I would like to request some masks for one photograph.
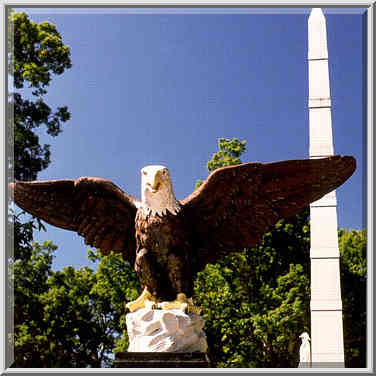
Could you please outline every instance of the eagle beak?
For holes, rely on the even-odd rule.
[[[147,183],[152,193],[154,193],[158,191],[160,187],[162,182],[161,180],[161,176],[160,171],[158,171],[155,176],[154,179],[153,184]]]
[[[154,184],[152,185],[149,183],[146,184],[150,187],[151,192],[153,193],[157,192],[160,187],[160,183]]]

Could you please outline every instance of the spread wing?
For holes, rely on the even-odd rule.
[[[356,163],[354,157],[342,156],[333,156],[327,158],[285,161],[270,163],[249,163],[226,167],[215,170],[196,191],[182,201],[183,206],[182,214],[188,216],[191,223],[194,241],[194,246],[197,252],[194,262],[195,271],[202,270],[207,263],[214,263],[231,252],[256,246],[265,232],[280,219],[296,215],[308,204],[319,199],[345,182],[354,172]]]
[[[15,203],[21,208],[33,215],[42,219],[48,223],[61,228],[77,232],[85,238],[85,244],[99,248],[105,255],[111,251],[123,254],[124,259],[133,263],[135,256],[135,218],[138,200],[124,192],[109,180],[91,177],[83,177],[76,180],[59,180],[10,183],[10,188],[13,194]]]

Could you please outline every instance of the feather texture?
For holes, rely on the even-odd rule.
[[[249,163],[220,168],[211,173],[201,186],[189,196],[182,201],[182,215],[189,216],[193,226],[194,240],[198,261],[194,267],[196,272],[203,269],[207,263],[214,263],[233,251],[256,246],[265,232],[280,219],[298,214],[305,206],[319,199],[345,182],[354,172],[356,165],[355,158],[346,156],[332,156],[327,158],[282,161],[270,163]]]
[[[75,231],[85,238],[85,244],[99,248],[105,255],[112,251],[123,254],[124,259],[129,261],[133,264],[135,257],[136,242],[135,237],[135,217],[139,200],[127,194],[110,181],[104,179],[89,177],[83,177],[76,180],[62,180],[19,182],[11,183],[10,187],[18,206],[33,215],[38,217],[55,226],[68,230]]]

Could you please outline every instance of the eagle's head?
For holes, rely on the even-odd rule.
[[[142,205],[145,209],[149,209],[154,214],[163,215],[167,213],[167,210],[175,215],[180,210],[180,206],[173,193],[173,188],[169,172],[166,167],[158,165],[153,165],[151,166],[147,166],[141,169],[142,183]]]

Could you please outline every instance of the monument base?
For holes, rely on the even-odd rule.
[[[146,352],[161,353],[165,352],[176,353],[193,353],[200,352],[205,353],[207,350],[207,345],[206,336],[203,330],[205,320],[199,315],[192,313],[186,313],[179,309],[157,309],[141,308],[126,315],[126,323],[129,340],[128,352]]]
[[[202,352],[182,353],[160,352],[119,352],[115,354],[114,367],[117,368],[209,368],[210,366],[209,360],[206,353]]]

